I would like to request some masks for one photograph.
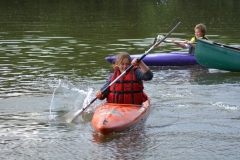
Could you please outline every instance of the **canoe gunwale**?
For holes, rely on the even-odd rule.
[[[202,39],[197,39],[197,41],[198,41],[212,45],[215,45],[217,47],[221,47],[228,50],[236,52],[240,54],[240,48],[238,48],[227,45],[219,43],[217,43],[213,41]]]

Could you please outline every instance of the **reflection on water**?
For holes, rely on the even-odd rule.
[[[218,70],[210,69],[209,71],[205,73],[200,73],[197,77],[196,75],[195,81],[199,84],[203,84],[207,85],[214,84],[238,84],[240,81],[240,73],[236,72],[231,72]]]
[[[209,85],[230,84],[238,84],[240,80],[240,73],[236,72],[222,71],[223,70],[214,69],[210,69],[203,67],[199,65],[194,65],[196,66],[171,66],[155,67],[151,67],[151,69],[156,73],[154,74],[162,83],[171,84],[190,84]]]

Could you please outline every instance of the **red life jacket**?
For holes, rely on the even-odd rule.
[[[144,87],[143,88],[143,83],[139,84],[137,81],[136,76],[134,73],[134,71],[139,67],[134,67],[133,69],[128,72],[125,76],[123,76],[117,80],[111,87],[110,85],[109,93],[107,97],[107,102],[110,103],[132,104],[136,104],[140,105],[149,98],[147,96],[143,91]],[[121,74],[119,69],[117,67],[114,72],[112,77],[111,78],[111,82],[114,80]]]

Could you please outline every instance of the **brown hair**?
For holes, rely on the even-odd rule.
[[[123,59],[127,58],[129,61],[129,63],[131,63],[131,59],[130,55],[126,52],[120,52],[117,57],[117,58],[114,63],[115,63],[115,66],[117,66],[121,64],[123,60]]]
[[[199,29],[203,34],[204,36],[206,33],[206,26],[204,24],[200,23],[201,24],[196,25],[194,29],[195,31],[195,29]]]

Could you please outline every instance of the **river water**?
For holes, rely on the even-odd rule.
[[[240,24],[239,20],[240,2],[236,0],[200,1],[191,2],[184,0],[150,0],[146,2],[118,0],[105,2],[96,0],[83,1],[10,1],[2,0],[0,4],[0,103],[0,159],[12,160],[17,159],[105,159],[234,159],[240,159],[240,128],[239,124],[240,116],[240,73],[204,68],[198,65],[192,66],[186,66],[150,67],[154,74],[153,80],[145,83],[145,91],[151,99],[152,110],[145,124],[129,131],[103,136],[94,132],[90,124],[92,115],[97,106],[103,102],[98,100],[84,113],[79,123],[67,123],[58,117],[69,111],[80,108],[94,98],[94,93],[104,84],[106,76],[111,72],[111,65],[105,61],[105,57],[121,51],[126,51],[132,54],[141,54],[150,48],[156,35],[165,35],[181,20],[181,25],[168,37],[181,40],[190,39],[194,34],[193,29],[196,24],[203,23],[208,27],[207,35],[211,40],[240,48]],[[175,45],[164,43],[151,52],[184,51]]]

